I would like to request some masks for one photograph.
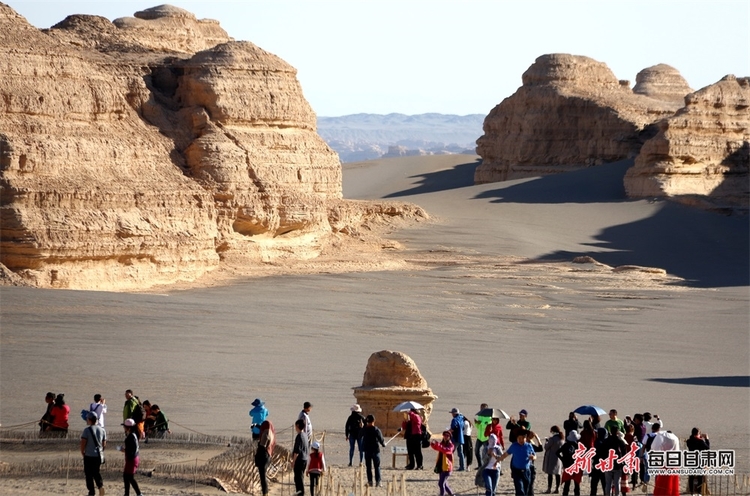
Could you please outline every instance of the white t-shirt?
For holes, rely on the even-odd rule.
[[[472,426],[470,422],[468,420],[464,419],[463,432],[464,436],[471,436],[472,432]]]
[[[92,412],[96,413],[98,419],[96,425],[99,425],[100,427],[104,427],[104,416],[107,412],[107,408],[106,404],[96,403],[91,403],[89,410]]]

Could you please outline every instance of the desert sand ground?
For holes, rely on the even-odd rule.
[[[428,210],[433,219],[389,233],[402,249],[378,253],[343,253],[291,269],[269,264],[258,279],[217,274],[190,289],[170,288],[148,293],[117,293],[1,288],[0,419],[4,427],[32,422],[42,416],[46,391],[64,392],[71,409],[71,431],[84,427],[77,414],[99,391],[110,406],[108,425],[117,426],[125,389],[161,405],[176,432],[196,431],[221,436],[247,435],[251,400],[263,397],[278,430],[292,424],[305,400],[313,402],[312,426],[339,439],[370,353],[385,349],[402,351],[413,358],[438,398],[429,424],[434,432],[448,425],[452,406],[473,414],[482,401],[512,413],[526,407],[533,428],[544,438],[551,424],[561,424],[571,410],[584,403],[619,409],[622,416],[645,411],[656,413],[684,440],[695,425],[707,431],[713,448],[736,449],[738,472],[748,472],[750,456],[750,326],[748,218],[716,214],[661,201],[626,201],[621,180],[628,163],[613,164],[558,176],[473,186],[472,179],[476,157],[455,155],[382,160],[344,165],[344,195],[349,198],[390,198],[413,202]],[[19,494],[71,494],[86,488],[54,481],[0,478],[0,492]],[[146,486],[146,494],[191,494],[192,485],[186,488]],[[332,442],[327,448],[330,464],[345,464],[344,446]],[[622,264],[665,269],[666,275],[651,271],[611,271]],[[434,473],[422,473],[425,494],[435,493]],[[14,463],[21,454],[4,448],[0,461]],[[579,255],[591,256],[603,265],[570,263]],[[347,273],[370,266],[397,269]],[[116,476],[110,488],[121,490]]]

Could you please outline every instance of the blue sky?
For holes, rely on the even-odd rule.
[[[629,79],[632,85],[639,70],[662,62],[677,68],[695,90],[717,81],[725,75],[750,76],[750,2],[743,0],[558,1],[400,0],[295,1],[291,0],[200,1],[172,0],[168,3],[191,11],[199,18],[215,18],[234,39],[250,41],[296,66],[304,94],[319,116],[336,116],[363,112],[384,114],[395,112],[410,114],[434,112],[464,115],[474,113],[485,114],[520,86],[522,73],[541,55],[554,52],[585,55],[606,63],[619,79]],[[96,14],[112,20],[161,3],[165,0],[100,0],[96,1],[4,0],[36,27],[47,28],[73,13]]]

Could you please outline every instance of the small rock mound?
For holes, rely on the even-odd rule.
[[[693,91],[678,70],[666,64],[659,64],[644,69],[636,75],[636,84],[633,89],[634,93],[669,102],[680,104],[684,102],[685,96]]]
[[[399,429],[404,418],[403,414],[392,410],[399,404],[406,401],[415,401],[424,406],[423,417],[426,424],[432,410],[432,403],[437,397],[428,386],[426,381],[422,376],[413,360],[402,352],[384,350],[373,354],[369,357],[363,380],[362,386],[354,388],[354,394],[365,415],[372,414],[385,435],[394,435]]]
[[[176,18],[197,20],[194,14],[178,7],[167,4],[160,5],[134,13],[134,17],[146,20],[151,20],[163,18]]]

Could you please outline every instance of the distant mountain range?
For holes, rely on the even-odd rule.
[[[463,116],[432,113],[413,115],[394,113],[384,115],[362,113],[338,117],[317,117],[318,133],[339,155],[342,162],[352,162],[394,156],[469,153],[475,153],[475,141],[483,134],[482,127],[485,114],[472,114]]]

